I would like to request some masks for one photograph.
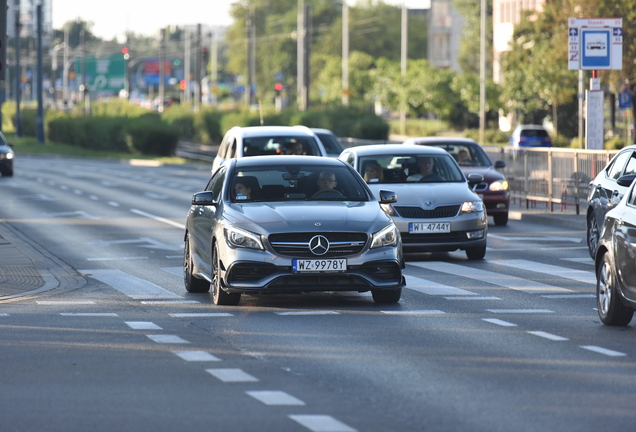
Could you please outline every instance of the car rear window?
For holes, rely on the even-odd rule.
[[[244,138],[243,143],[243,156],[273,155],[285,154],[288,148],[297,143],[301,143],[303,147],[303,154],[308,155],[320,155],[315,142],[312,138],[300,136],[269,136],[265,137],[256,137]]]
[[[547,137],[549,136],[546,130],[540,129],[525,129],[520,132],[521,137],[522,136],[529,137]]]
[[[330,134],[320,133],[315,133],[321,141],[325,149],[329,153],[336,154],[340,154],[343,149],[342,145]]]

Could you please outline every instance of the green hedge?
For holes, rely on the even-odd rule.
[[[127,142],[130,149],[144,155],[167,156],[172,156],[176,149],[179,138],[179,128],[172,125],[147,117],[133,120],[130,121],[126,131]]]

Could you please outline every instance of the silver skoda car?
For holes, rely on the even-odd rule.
[[[372,145],[347,148],[338,158],[351,165],[363,175],[372,191],[376,193],[385,188],[396,191],[400,199],[398,204],[383,204],[385,211],[392,217],[400,232],[405,252],[430,252],[464,250],[468,259],[483,259],[486,254],[488,221],[483,201],[473,192],[472,188],[483,181],[483,175],[476,173],[469,174],[467,179],[453,157],[446,151],[437,147],[421,146],[399,145]]]
[[[203,192],[194,193],[186,222],[184,260],[184,281],[187,292],[204,293],[211,289],[214,303],[218,305],[237,305],[243,293],[299,293],[315,291],[371,291],[374,301],[380,303],[397,303],[405,281],[402,274],[404,265],[400,235],[393,221],[381,208],[381,204],[394,204],[397,200],[396,194],[388,190],[378,191],[379,202],[360,176],[350,165],[336,159],[307,156],[255,156],[226,161],[213,175]]]

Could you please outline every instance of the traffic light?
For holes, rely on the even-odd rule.
[[[277,95],[279,95],[283,88],[283,87],[282,83],[276,83],[275,85],[275,89],[277,93]]]
[[[179,84],[179,89],[182,90],[186,90],[186,82],[185,80],[181,80]]]
[[[121,51],[125,60],[129,59],[130,53],[129,55],[129,51],[127,47],[123,47],[121,50]]]
[[[208,48],[206,47],[202,47],[201,52],[202,60],[204,64],[206,64],[208,60],[209,55]]]
[[[173,61],[173,65],[178,67],[178,65],[179,67],[181,63],[180,59],[174,59]]]

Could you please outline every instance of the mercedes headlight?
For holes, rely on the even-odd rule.
[[[391,246],[396,246],[398,241],[399,234],[395,225],[392,224],[387,226],[381,230],[373,234],[372,241],[371,249],[380,247]]]
[[[226,226],[224,232],[226,241],[230,247],[255,249],[264,250],[264,248],[259,235],[237,227],[231,226]]]
[[[475,212],[480,212],[484,211],[483,201],[479,200],[481,201],[465,202],[462,205],[460,214],[467,214]]]
[[[490,190],[496,192],[508,190],[509,186],[507,181],[506,180],[502,180],[500,181],[496,181],[490,184],[489,187]]]

